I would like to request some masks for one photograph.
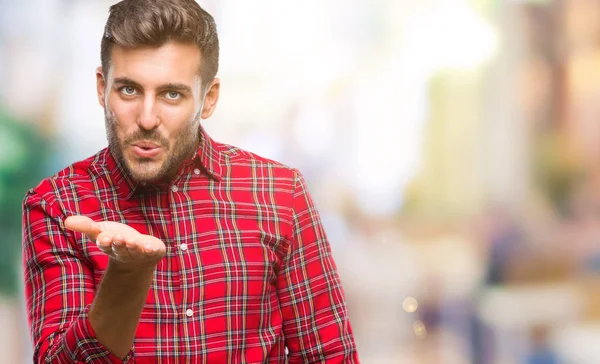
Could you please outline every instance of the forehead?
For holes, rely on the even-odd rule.
[[[149,86],[175,82],[180,83],[192,84],[199,80],[199,73],[201,65],[201,57],[200,50],[196,45],[171,42],[158,47],[151,47],[147,46],[132,48],[127,48],[120,46],[113,46],[111,53],[111,59],[110,78],[126,77],[132,79],[141,84]]]

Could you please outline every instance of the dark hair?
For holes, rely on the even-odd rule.
[[[202,62],[199,72],[203,84],[208,85],[215,77],[218,70],[219,50],[219,44],[215,21],[211,15],[201,8],[195,0],[124,0],[110,7],[109,15],[101,43],[101,62],[104,72],[110,68],[111,52],[113,45],[129,48],[144,46],[154,46],[159,47],[170,41],[195,44],[200,48]]]

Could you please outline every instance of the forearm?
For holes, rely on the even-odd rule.
[[[120,358],[124,358],[131,348],[142,311],[153,279],[154,265],[137,269],[125,268],[117,263],[111,261],[108,266],[100,285],[89,313],[89,320],[98,340],[102,344],[112,353]]]

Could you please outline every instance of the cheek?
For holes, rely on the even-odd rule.
[[[137,109],[134,103],[129,102],[125,102],[118,98],[114,97],[108,99],[109,103],[108,104],[111,115],[110,115],[115,124],[114,126],[118,131],[120,135],[127,134],[130,130],[135,128],[137,117]]]
[[[187,130],[193,122],[195,116],[193,107],[172,106],[169,106],[161,108],[160,116],[162,121],[163,128],[167,130],[169,134],[174,135],[181,131]]]

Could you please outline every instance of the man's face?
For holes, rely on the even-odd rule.
[[[100,67],[97,72],[98,94],[99,100],[105,111],[105,120],[109,147],[124,166],[130,177],[137,182],[149,182],[173,177],[185,159],[190,158],[197,149],[199,138],[198,132],[201,118],[208,118],[212,113],[218,99],[219,83],[217,78],[204,88],[198,75],[201,64],[201,56],[198,47],[194,45],[170,42],[160,47],[144,47],[128,49],[116,45],[112,50],[110,69],[105,74]]]

